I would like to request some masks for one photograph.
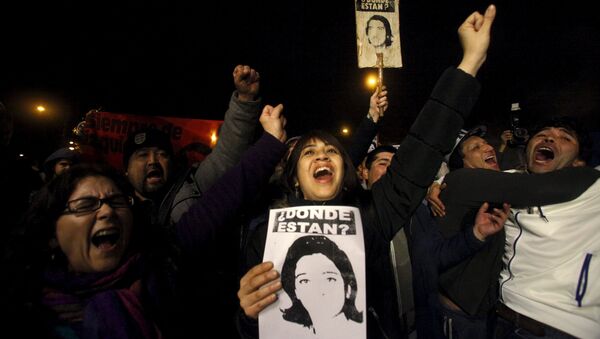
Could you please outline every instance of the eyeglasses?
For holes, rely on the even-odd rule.
[[[101,207],[104,202],[113,208],[126,208],[131,207],[134,203],[134,199],[130,196],[119,194],[105,198],[89,197],[85,197],[73,200],[67,202],[64,213],[83,213],[95,211]]]

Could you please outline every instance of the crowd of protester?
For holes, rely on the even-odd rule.
[[[44,159],[42,172],[17,161],[2,161],[0,187],[4,195],[2,231],[1,320],[3,331],[25,338],[259,338],[258,314],[273,304],[285,288],[282,273],[263,257],[270,209],[318,205],[356,206],[362,219],[366,276],[366,310],[343,311],[346,320],[366,321],[366,338],[600,338],[600,171],[590,166],[592,145],[587,130],[573,117],[547,115],[517,144],[511,130],[490,137],[485,126],[464,127],[482,89],[476,76],[486,61],[496,9],[492,4],[484,13],[474,12],[457,29],[463,53],[460,63],[443,72],[426,103],[400,144],[370,147],[385,113],[388,118],[388,92],[384,86],[370,97],[367,112],[347,149],[321,125],[306,134],[287,139],[283,104],[263,104],[259,96],[260,74],[250,66],[238,64],[233,73],[233,91],[216,146],[200,161],[192,164],[178,161],[169,137],[159,130],[146,128],[131,132],[123,146],[123,172],[100,160],[83,157],[73,149],[61,147]],[[11,159],[12,114],[0,103],[3,159]],[[292,319],[317,334],[319,321],[305,314],[305,320]],[[410,264],[402,269],[391,259],[399,249]],[[501,140],[496,150],[491,139]]]

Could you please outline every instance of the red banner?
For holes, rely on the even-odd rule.
[[[193,150],[212,148],[216,142],[219,128],[224,121],[218,120],[207,120],[154,116],[147,116],[128,114],[120,114],[105,112],[93,112],[86,115],[85,134],[93,136],[103,159],[117,168],[122,168],[122,160],[123,144],[129,134],[145,127],[152,127],[163,131],[169,135],[176,155],[180,152],[184,152],[190,162],[201,160],[202,156],[194,155]],[[191,150],[193,152],[185,152]]]

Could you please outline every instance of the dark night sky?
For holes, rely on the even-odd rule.
[[[364,77],[373,70],[357,69],[353,0],[339,1],[124,1],[20,2],[17,6],[0,5],[2,40],[0,99],[19,117],[15,143],[34,144],[41,139],[52,150],[59,144],[53,144],[66,126],[71,127],[90,109],[99,107],[112,112],[189,117],[221,120],[233,87],[231,73],[236,64],[249,64],[261,72],[262,95],[265,103],[284,103],[291,136],[316,126],[336,133],[343,123],[355,126],[366,112],[370,90],[364,86]],[[523,122],[527,124],[544,114],[571,114],[583,118],[593,130],[599,130],[600,86],[598,63],[600,59],[599,21],[587,2],[577,0],[556,4],[531,0],[497,1],[498,15],[493,30],[493,40],[488,59],[479,76],[483,84],[482,96],[469,123],[485,122],[498,131],[508,127],[510,102],[521,101]],[[385,82],[389,89],[390,106],[381,135],[384,141],[400,141],[425,101],[437,78],[447,66],[458,64],[461,52],[455,30],[472,10],[484,11],[487,1],[450,1],[436,2],[404,0],[400,3],[400,28],[404,68],[384,70]],[[33,117],[31,107],[38,101],[46,102],[53,114],[45,118]]]

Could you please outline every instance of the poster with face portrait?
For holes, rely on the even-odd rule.
[[[269,216],[269,227],[263,261],[272,261],[276,270],[280,273],[282,288],[278,293],[278,300],[259,314],[259,335],[260,339],[301,338],[335,339],[347,338],[366,339],[366,286],[364,242],[360,212],[357,208],[344,206],[301,206],[292,208],[272,209]]]
[[[402,68],[402,62],[400,36],[400,26],[399,17],[398,0],[356,0],[355,6],[358,64],[359,68],[377,67],[377,53],[383,53],[383,66],[387,68]]]

